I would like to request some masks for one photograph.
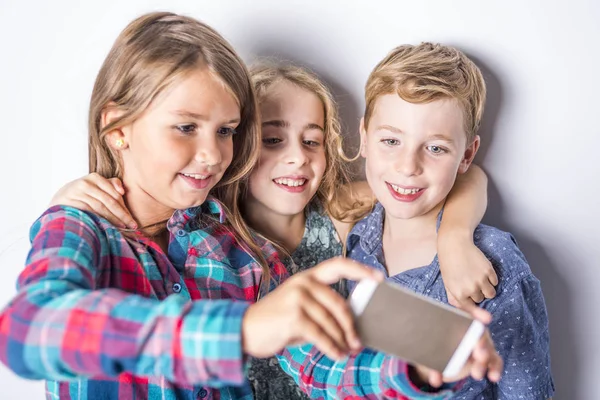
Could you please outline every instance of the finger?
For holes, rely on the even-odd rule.
[[[321,283],[328,284],[332,284],[337,282],[343,278],[358,281],[364,279],[374,279],[381,282],[383,279],[381,272],[349,259],[338,257],[324,262],[310,270],[310,274]]]
[[[487,351],[488,356],[487,361],[488,378],[493,382],[497,382],[500,380],[503,370],[503,361],[502,359],[495,349],[494,344],[489,333],[489,330],[486,330],[482,339],[482,344],[483,348]]]
[[[477,307],[477,306],[470,297],[466,297],[468,298],[464,298],[456,300],[458,304],[458,306],[457,307],[464,310],[469,310],[473,308],[473,307]]]
[[[483,379],[485,375],[490,358],[490,354],[488,349],[486,348],[484,344],[480,344],[474,348],[472,355],[471,375],[474,379],[479,380]]]
[[[441,386],[443,382],[443,377],[441,373],[437,371],[433,370],[429,370],[429,377],[428,381],[429,385],[435,388],[437,388]]]
[[[92,182],[92,186],[88,188],[88,194],[96,198],[100,201],[126,226],[133,229],[137,229],[137,225],[135,221],[124,203],[122,195],[115,186],[116,185],[122,189],[121,181],[117,178],[106,179],[97,174],[91,174],[88,179]]]
[[[481,290],[485,298],[490,299],[495,297],[496,295],[496,291],[489,281],[486,280],[486,281],[482,286]]]
[[[451,292],[446,289],[447,295],[448,300],[449,304],[457,308],[461,308],[461,304]]]
[[[312,321],[310,318],[307,317],[301,321],[301,337],[304,341],[312,343],[318,349],[328,357],[335,360],[338,360],[346,354],[337,346],[334,340],[322,330],[320,326]]]
[[[113,215],[118,219],[119,223],[125,226],[135,229],[137,225],[125,205],[118,201],[113,197],[105,192],[101,190],[93,190],[89,195],[96,199],[99,202]]]
[[[87,178],[91,184],[96,186],[97,188],[113,197],[117,201],[122,201],[122,194],[115,188],[115,184],[112,181],[116,179],[119,183],[121,181],[117,178],[107,179],[97,174],[92,174]]]
[[[490,263],[490,271],[488,275],[488,279],[489,281],[494,287],[498,285],[498,283],[499,283],[497,274],[494,268],[493,268]]]
[[[474,319],[478,320],[484,324],[487,325],[491,322],[492,316],[488,311],[483,309],[477,305],[473,303],[469,303],[466,302],[462,305],[462,309],[470,314]]]
[[[328,286],[312,281],[310,290],[314,299],[320,303],[336,321],[336,325],[342,330],[345,344],[356,351],[361,348],[361,343],[355,329],[354,318],[349,305],[340,295]]]
[[[493,382],[499,382],[501,378],[503,369],[503,360],[497,352],[493,351],[490,359],[488,371],[487,375],[489,380]]]
[[[478,290],[469,297],[476,303],[481,303],[485,298],[484,294],[480,291],[482,290]]]
[[[127,226],[105,206],[104,207],[104,203],[93,197],[89,196],[85,196],[81,201],[87,205],[86,211],[90,211],[98,215],[107,220],[112,224],[123,229]]]
[[[318,301],[309,295],[308,294],[302,306],[305,315],[318,325],[323,333],[329,336],[339,349],[347,352],[349,349],[342,327],[338,324],[337,320],[331,312]]]
[[[118,178],[111,178],[107,180],[113,185],[113,187],[119,194],[124,195],[125,191],[121,180]]]

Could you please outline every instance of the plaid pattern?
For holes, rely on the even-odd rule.
[[[202,206],[174,213],[167,225],[170,235],[168,256],[155,244],[139,234],[126,235],[103,219],[70,207],[57,206],[46,211],[33,225],[30,232],[32,247],[17,285],[18,293],[0,315],[0,360],[21,377],[47,380],[46,399],[118,399],[122,400],[167,399],[252,399],[252,393],[245,376],[246,360],[241,347],[241,324],[244,311],[257,298],[262,274],[260,266],[240,247],[232,233],[224,227],[224,212],[216,201],[208,200]],[[342,375],[343,365],[334,365],[322,356],[318,367],[313,364],[314,357],[304,358],[310,346],[286,349],[287,371],[300,379],[302,385],[314,397],[356,398],[389,395],[419,393],[408,381],[404,363],[396,362],[388,373],[375,371],[380,355],[353,358],[355,365],[368,365],[371,369],[366,374],[350,368]],[[271,289],[287,278],[287,273],[271,246],[265,243],[263,249],[271,267]],[[385,394],[375,382],[383,375],[397,377]],[[332,366],[334,374],[324,373]]]
[[[433,399],[437,400],[449,398],[461,385],[444,385],[444,390],[428,393],[424,392],[412,384],[408,377],[408,364],[397,358],[368,349],[364,349],[356,355],[337,361],[331,360],[321,353],[311,344],[286,348],[278,358],[281,366],[284,371],[292,376],[302,389],[312,398],[343,399],[373,399],[390,398],[403,400],[414,399]]]

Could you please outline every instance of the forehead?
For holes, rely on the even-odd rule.
[[[370,128],[382,125],[390,125],[406,132],[437,134],[466,135],[464,128],[464,119],[463,112],[457,99],[448,98],[436,100],[431,102],[418,104],[408,102],[396,94],[387,94],[380,96],[376,99],[371,120],[369,122]]]
[[[218,118],[226,118],[233,119],[239,117],[240,112],[240,108],[237,100],[230,89],[213,73],[205,68],[200,69],[196,69],[174,81],[170,86],[157,100],[155,106],[157,108],[171,111],[183,109],[192,112],[204,114],[206,113],[211,114]]]
[[[322,124],[324,119],[324,107],[322,102],[316,94],[285,79],[280,79],[267,88],[266,92],[260,102],[260,108],[263,120],[276,117],[283,118],[299,118],[309,120],[316,123]]]

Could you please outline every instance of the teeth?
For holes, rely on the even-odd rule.
[[[184,174],[181,174],[187,177],[190,177],[199,180],[203,180],[208,178],[209,176],[209,175],[191,174],[182,173]]]
[[[296,179],[282,178],[281,178],[273,180],[278,184],[279,184],[291,187],[295,187],[303,185],[306,181],[306,179]]]
[[[405,189],[395,185],[391,184],[390,184],[394,190],[395,191],[400,194],[406,195],[415,194],[420,190],[418,189]]]

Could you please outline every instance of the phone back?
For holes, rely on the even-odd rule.
[[[471,317],[462,311],[409,291],[396,284],[385,282],[376,286],[370,298],[356,317],[357,332],[362,341],[363,345],[383,352],[395,355],[409,362],[423,365],[441,372],[445,369],[473,321]],[[360,295],[355,291],[352,297]]]

